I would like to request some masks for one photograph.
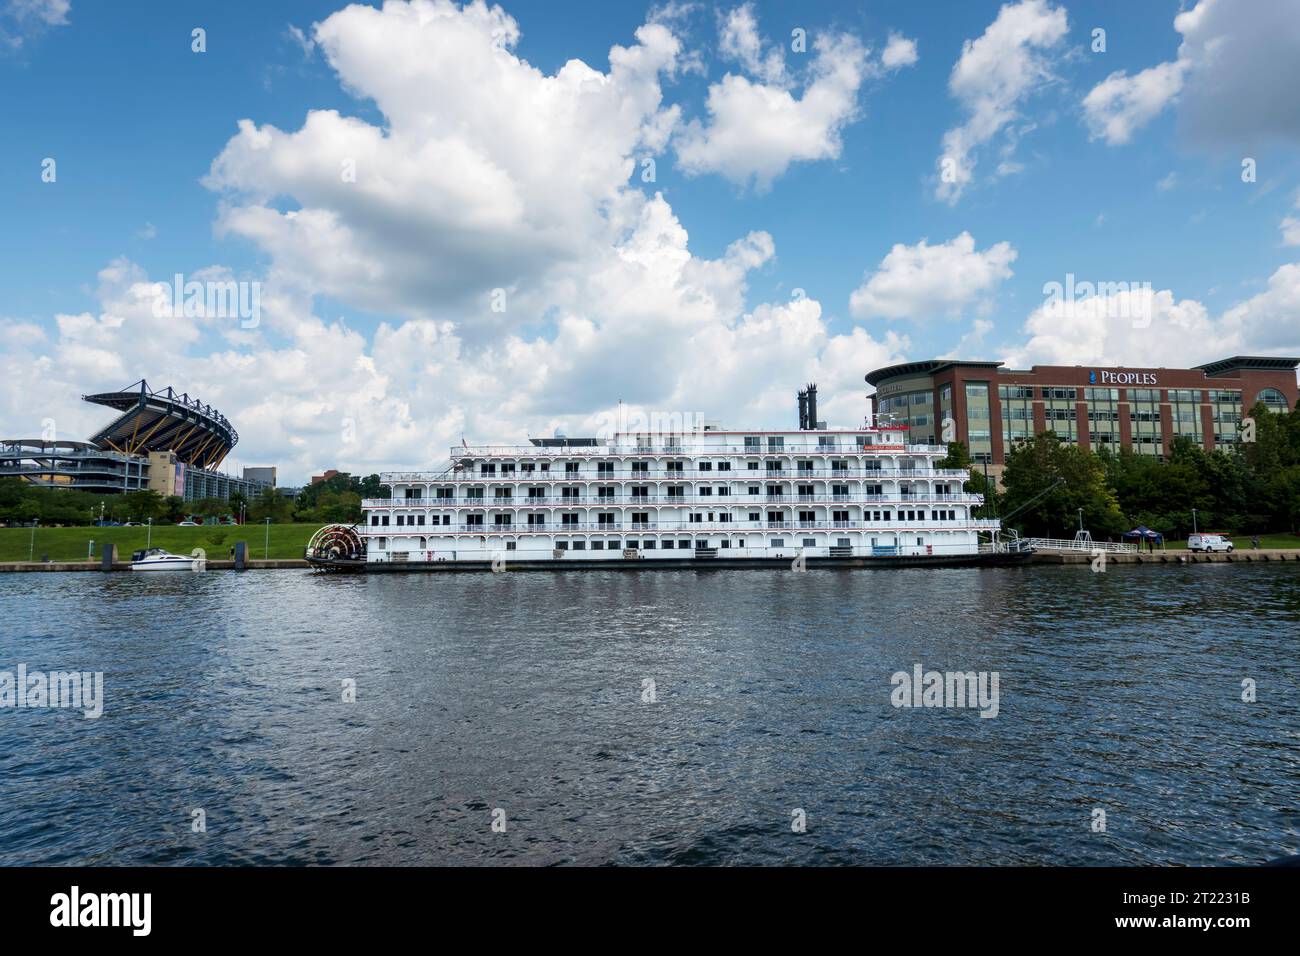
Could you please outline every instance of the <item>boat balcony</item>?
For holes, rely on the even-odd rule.
[[[882,534],[947,531],[998,531],[1001,525],[997,520],[959,519],[950,521],[932,521],[924,520],[884,522],[868,522],[864,520],[768,521],[714,521],[710,522],[666,521],[643,523],[618,522],[610,523],[583,522],[548,525],[531,525],[461,524],[431,529],[419,528],[369,528],[360,533],[368,538],[413,536],[435,538],[458,534],[489,535],[596,533],[690,533],[694,532],[761,533],[778,530],[852,530]]]
[[[820,454],[907,453],[945,455],[948,449],[944,445],[908,444],[883,431],[840,433],[828,436],[824,433],[805,432],[787,433],[793,438],[805,437],[804,444],[793,440],[789,445],[747,444],[735,440],[699,441],[606,441],[593,445],[540,446],[536,445],[467,445],[449,447],[449,458],[453,461],[477,458],[549,460],[607,458],[643,455],[658,456],[786,456]],[[811,437],[830,440],[828,444],[810,444],[806,440]],[[387,480],[386,473],[380,480]]]
[[[488,473],[461,472],[450,474],[411,476],[401,479],[384,479],[381,483],[389,486],[400,485],[506,484],[525,485],[607,483],[611,482],[732,481],[740,482],[754,480],[798,481],[808,479],[886,479],[969,478],[968,472],[957,469],[903,468],[818,468],[802,470],[776,470],[770,471],[754,469],[672,471],[661,469],[646,471],[621,470],[613,473],[520,472]]]
[[[494,508],[631,506],[714,505],[720,507],[738,507],[761,504],[816,503],[849,503],[910,505],[936,503],[983,504],[984,496],[972,493],[946,494],[904,494],[900,492],[876,494],[816,494],[812,495],[766,494],[760,496],[744,494],[722,495],[648,495],[511,497],[403,498],[364,499],[361,506],[367,510],[420,509],[456,507]]]

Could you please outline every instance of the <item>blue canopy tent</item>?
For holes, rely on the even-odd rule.
[[[1146,541],[1150,543],[1152,550],[1154,547],[1154,543],[1159,542],[1164,548],[1164,538],[1162,534],[1154,531],[1144,526],[1139,526],[1136,528],[1121,535],[1125,538],[1134,538],[1138,539],[1140,551],[1140,545],[1142,541]]]

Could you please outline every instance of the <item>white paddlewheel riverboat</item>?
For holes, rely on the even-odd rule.
[[[364,547],[333,565],[370,571],[611,567],[889,565],[1002,563],[1027,558],[1029,551],[999,542],[999,521],[972,516],[984,497],[962,491],[969,472],[935,467],[945,447],[906,444],[904,426],[880,425],[851,430],[735,431],[704,425],[689,431],[615,434],[607,438],[544,438],[522,445],[469,445],[453,448],[449,462],[438,471],[382,473],[391,497],[364,500],[364,522],[355,530]]]

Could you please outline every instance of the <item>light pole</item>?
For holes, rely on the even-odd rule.
[[[265,559],[269,559],[269,527],[272,519],[268,516],[265,520],[265,526],[266,530],[265,533],[264,556]]]
[[[148,550],[151,546],[152,517],[147,518],[147,535],[146,550]]]
[[[1193,534],[1197,533],[1197,509],[1193,508],[1191,510],[1193,521]]]
[[[104,522],[105,506],[105,502],[101,501],[100,510],[100,524],[102,527]]]
[[[34,541],[36,529],[39,523],[39,519],[33,519],[29,556],[29,562],[34,562]]]
[[[1081,533],[1084,529],[1083,521],[1082,508],[1077,509],[1078,513],[1079,526],[1079,530]]]

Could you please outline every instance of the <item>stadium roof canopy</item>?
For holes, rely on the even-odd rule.
[[[238,435],[229,421],[213,407],[169,387],[154,392],[143,379],[123,390],[82,396],[85,401],[121,410],[119,417],[92,437],[90,441],[102,449],[130,455],[145,455],[157,451],[171,451],[185,464],[208,469],[214,469],[238,442]]]

